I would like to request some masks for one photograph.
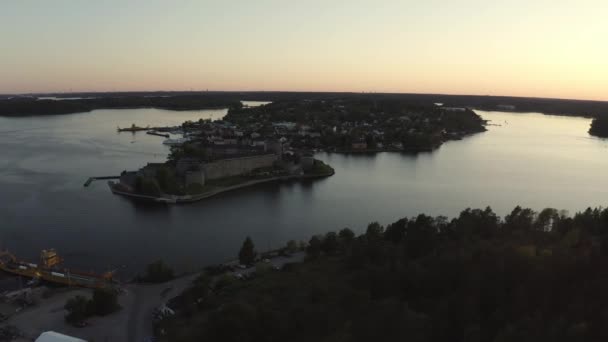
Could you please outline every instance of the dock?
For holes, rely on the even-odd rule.
[[[117,131],[120,132],[130,132],[147,131],[151,129],[149,126],[145,127],[141,127],[137,126],[134,124],[132,124],[132,126],[128,128],[123,128],[117,127]]]
[[[27,262],[18,260],[14,255],[7,251],[0,251],[0,270],[11,274],[49,282],[62,285],[92,288],[105,288],[113,283],[113,272],[107,272],[103,274],[96,274],[85,272],[81,272],[59,267],[58,266],[63,260],[59,257],[54,249],[41,251],[40,263]]]
[[[146,133],[150,135],[152,135],[168,138],[170,137],[170,134],[166,133],[161,133],[154,131],[147,131]]]
[[[100,177],[92,177],[88,178],[86,182],[84,183],[84,187],[88,187],[93,181],[98,180],[105,180],[120,179],[120,176],[104,176]]]

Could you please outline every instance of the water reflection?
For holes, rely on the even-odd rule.
[[[333,166],[337,175],[323,180],[266,184],[224,194],[197,203],[179,206],[139,204],[111,194],[105,182],[96,182],[88,188],[81,186],[87,177],[118,174],[124,170],[132,170],[153,161],[163,161],[169,151],[160,138],[143,134],[116,134],[116,125],[173,125],[207,116],[222,115],[225,111],[176,112],[146,109],[142,110],[113,110],[53,117],[0,118],[0,127],[9,132],[0,136],[3,152],[0,156],[0,212],[2,245],[25,259],[36,259],[40,249],[53,247],[70,256],[68,262],[90,269],[104,269],[111,265],[128,265],[124,272],[138,271],[148,262],[162,257],[180,270],[235,257],[245,236],[251,236],[260,250],[280,246],[290,239],[307,240],[314,234],[350,227],[357,232],[363,232],[368,222],[378,221],[384,224],[422,212],[434,215],[454,216],[467,207],[484,207],[489,205],[503,217],[517,204],[538,209],[553,207],[574,212],[590,206],[606,205],[608,190],[598,185],[605,183],[607,141],[588,137],[589,119],[547,116],[543,115],[481,112],[484,118],[509,124],[500,126],[490,126],[487,132],[444,144],[438,151],[413,155],[404,153],[356,154],[320,153],[316,156]]]

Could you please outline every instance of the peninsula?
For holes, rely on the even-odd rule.
[[[85,112],[97,109],[154,108],[173,110],[191,110],[240,107],[240,101],[268,101],[277,102],[310,100],[321,101],[330,101],[340,99],[351,101],[388,101],[428,106],[434,103],[441,103],[448,107],[463,107],[489,111],[536,112],[545,114],[587,117],[601,117],[608,111],[608,102],[601,101],[500,96],[430,94],[386,93],[320,92],[249,91],[243,92],[233,91],[158,91],[154,92],[93,92],[26,94],[18,95],[0,94],[0,116],[52,115]]]
[[[257,132],[262,135],[272,134],[288,139],[292,147],[299,149],[311,149],[332,152],[379,152],[390,151],[415,153],[434,150],[448,140],[458,140],[468,135],[485,131],[485,122],[473,111],[464,107],[449,107],[432,104],[426,104],[390,98],[375,97],[373,98],[340,98],[317,100],[296,100],[278,101],[264,106],[249,108],[231,108],[224,119],[230,122]]]
[[[301,180],[327,177],[334,174],[333,168],[321,161],[314,158],[310,151],[299,149],[292,149],[287,139],[268,136],[263,140],[259,134],[250,133],[246,136],[244,131],[230,123],[222,121],[201,120],[197,122],[187,122],[182,125],[184,137],[171,142],[171,152],[166,163],[149,163],[138,171],[123,171],[118,182],[109,182],[110,189],[115,194],[124,196],[137,200],[165,203],[185,203],[197,201],[229,191],[264,183],[276,181]],[[257,137],[252,140],[251,135]]]
[[[608,138],[608,117],[604,116],[600,116],[593,119],[590,128],[588,132],[591,135],[602,138]]]
[[[178,94],[166,95],[154,93],[144,94],[116,93],[118,94],[76,94],[72,97],[40,96],[17,96],[0,99],[0,116],[22,116],[45,115],[55,115],[88,112],[98,109],[119,109],[152,108],[175,110],[192,110],[239,107],[243,105],[233,95],[196,93],[198,94]]]

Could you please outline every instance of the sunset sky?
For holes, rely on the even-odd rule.
[[[0,3],[0,93],[153,90],[257,90],[402,92],[530,96],[608,100],[608,0],[516,0],[502,1],[480,0],[309,0],[143,1],[47,1],[21,0]]]

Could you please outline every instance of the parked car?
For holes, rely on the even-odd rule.
[[[89,325],[91,325],[86,321],[82,321],[75,323],[75,326],[81,328],[85,327]]]

